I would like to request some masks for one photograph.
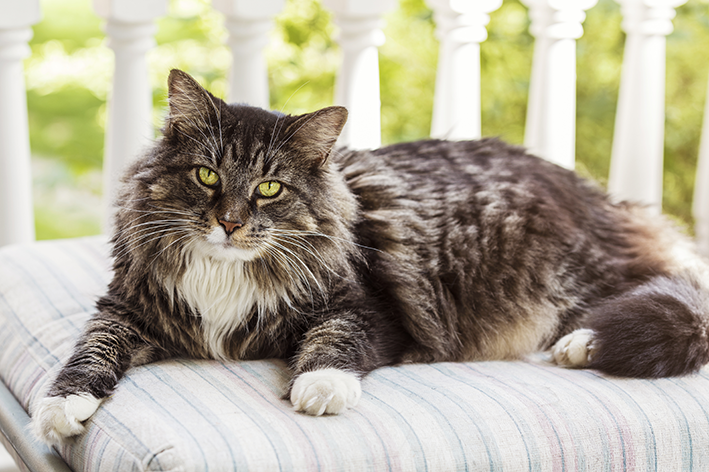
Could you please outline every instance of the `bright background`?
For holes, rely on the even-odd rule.
[[[101,166],[106,118],[106,103],[112,72],[112,52],[107,48],[101,20],[93,13],[90,0],[42,0],[43,21],[35,26],[31,57],[25,62],[27,82],[37,235],[40,240],[100,233]],[[664,194],[664,209],[686,225],[691,225],[691,201],[709,67],[709,0],[693,0],[678,9],[674,33],[668,38],[667,95]],[[385,16],[387,41],[380,50],[383,140],[384,144],[428,137],[430,124],[438,47],[432,14],[422,0],[401,0],[399,9]],[[334,81],[341,54],[333,38],[337,30],[331,15],[315,0],[290,0],[278,18],[267,53],[270,76],[272,108],[298,114],[332,104]],[[621,31],[619,6],[613,0],[602,0],[588,12],[584,35],[578,42],[577,170],[603,183],[607,180],[624,37]],[[498,136],[517,145],[522,143],[533,45],[526,8],[516,0],[506,0],[501,8],[491,14],[488,40],[482,44],[482,90],[483,136]],[[166,77],[171,67],[185,69],[219,97],[225,95],[230,55],[224,44],[226,33],[221,15],[211,9],[207,0],[171,0],[169,15],[158,22],[157,48],[149,53],[156,129],[160,127],[166,104]]]

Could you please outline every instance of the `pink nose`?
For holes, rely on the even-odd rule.
[[[243,226],[243,222],[236,222],[228,221],[220,219],[219,222],[220,224],[224,229],[227,235],[231,235],[235,230]]]

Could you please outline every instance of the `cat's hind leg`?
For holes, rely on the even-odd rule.
[[[587,367],[591,362],[595,348],[594,341],[594,333],[591,329],[578,329],[564,336],[556,342],[551,351],[552,358],[558,365],[581,368]]]
[[[552,356],[557,363],[568,366],[593,368],[609,374],[627,377],[653,378],[683,375],[697,371],[709,361],[709,292],[696,276],[688,272],[680,275],[658,276],[632,289],[591,308],[586,315],[584,324],[587,329],[577,330],[559,340],[552,350]]]

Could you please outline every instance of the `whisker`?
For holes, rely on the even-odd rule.
[[[113,250],[121,251],[126,248],[131,244],[135,245],[137,243],[159,232],[167,232],[171,229],[178,229],[185,230],[192,229],[188,226],[183,224],[178,225],[172,224],[162,224],[142,229],[132,234],[117,239]]]
[[[298,243],[290,238],[286,239],[272,235],[273,239],[281,243],[288,243],[308,253],[323,267],[327,270],[328,274],[333,274],[344,280],[348,280],[334,270],[327,264],[325,262],[322,256],[316,248],[306,241],[310,248]],[[318,285],[321,292],[324,296],[324,291],[319,281],[316,277],[315,280]],[[286,248],[282,245],[279,245],[286,250],[295,255],[294,253]],[[315,276],[308,267],[308,270],[313,277]]]
[[[221,109],[223,100],[219,100],[219,108],[217,116],[218,125],[219,129],[220,141],[220,147],[223,151],[224,150],[224,146],[222,137],[222,133],[221,114],[222,114]]]
[[[288,243],[309,253],[327,270],[328,274],[334,275],[343,280],[346,280],[352,282],[356,281],[342,275],[325,263],[324,258],[321,256],[319,251],[308,241],[297,235],[293,237],[299,238],[298,240],[294,240],[286,234],[285,236],[285,240],[283,235],[278,236],[271,234],[272,238],[279,241]],[[297,241],[299,240],[303,243],[307,244],[312,250]]]
[[[143,246],[157,240],[165,237],[172,232],[185,232],[192,233],[192,228],[185,228],[169,227],[171,228],[156,231],[141,236],[135,240],[127,241],[125,246],[116,254],[112,257],[117,260],[130,252],[134,251]],[[141,242],[148,238],[152,238],[146,241]],[[133,243],[133,247],[128,246]],[[138,246],[134,245],[140,242]]]
[[[187,210],[181,209],[177,209],[166,207],[162,207],[150,204],[150,206],[156,209],[160,212],[185,215],[190,216],[198,216],[199,214],[198,212]]]
[[[164,248],[153,258],[149,264],[150,265],[152,265],[158,257],[159,257],[168,249],[175,244],[185,239],[193,236],[193,233],[191,231],[187,231],[187,234],[184,235],[174,241]],[[181,230],[184,231],[186,230]]]
[[[328,273],[334,274],[341,278],[345,279],[328,265],[324,261],[318,250],[311,245],[312,250],[295,241],[291,239],[285,239],[277,237],[274,237],[274,239],[281,242],[288,243],[308,253],[314,257],[319,263],[323,268],[327,269]]]
[[[341,242],[345,243],[364,249],[366,249],[378,252],[383,252],[382,250],[354,242],[347,239],[329,235],[320,232],[309,230],[286,230],[275,228],[270,228],[269,231],[275,232],[281,234],[285,234],[298,235],[302,237],[302,235],[314,236],[323,237],[328,239],[334,242]]]
[[[266,152],[264,160],[267,162],[271,159],[270,152],[271,151],[273,142],[276,135],[276,128],[278,125],[279,121],[281,118],[281,116],[277,116],[276,122],[274,124],[274,129],[272,130],[272,134],[269,143],[269,145]],[[280,128],[279,131],[280,133]]]
[[[137,224],[131,226],[131,228],[138,228],[144,226],[155,225],[159,225],[164,226],[165,224],[176,223],[191,223],[193,220],[179,219],[163,219],[161,220],[153,220]]]
[[[297,271],[295,275],[297,275],[301,282],[299,285],[304,286],[308,290],[313,310],[315,306],[314,298],[311,285],[306,275],[300,267],[292,261],[292,259],[279,248],[272,245],[270,241],[266,248],[268,253],[276,258],[286,274],[291,274],[293,270]],[[321,287],[320,289],[321,293],[325,299],[325,295]],[[306,266],[304,266],[308,271],[312,274]]]
[[[126,224],[126,226],[135,227],[134,223],[139,220],[145,218],[156,215],[163,214],[169,215],[173,214],[177,216],[186,216],[195,217],[199,216],[196,213],[192,214],[175,210],[174,211],[170,210],[153,211],[141,210],[134,209],[123,207],[116,207],[119,208],[124,209],[129,211],[133,211],[141,213],[145,213],[134,218]],[[149,222],[144,223],[149,225]],[[189,221],[188,219],[183,221]]]

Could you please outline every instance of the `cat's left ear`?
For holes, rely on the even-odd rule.
[[[347,108],[340,106],[331,106],[309,114],[301,115],[286,131],[287,135],[292,135],[292,143],[307,155],[312,157],[318,165],[323,165],[326,161],[342,130],[347,120],[348,115]]]
[[[169,137],[176,132],[202,129],[212,126],[217,126],[220,122],[222,101],[215,97],[205,89],[193,78],[189,74],[174,68],[170,73],[168,79],[168,93],[169,111],[164,131],[165,136]]]

